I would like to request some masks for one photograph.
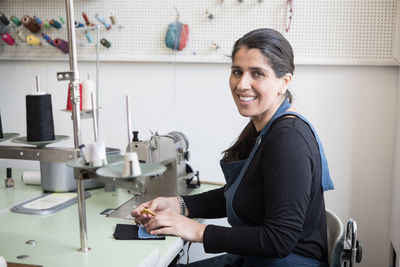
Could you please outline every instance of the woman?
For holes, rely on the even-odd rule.
[[[231,73],[229,82],[233,98],[240,114],[251,119],[235,143],[225,151],[221,164],[226,180],[226,185],[219,189],[192,196],[157,198],[141,205],[132,211],[132,215],[152,234],[176,235],[192,242],[202,242],[206,252],[213,253],[227,252],[228,254],[196,263],[197,266],[325,266],[327,259],[327,234],[323,191],[333,188],[322,147],[316,134],[310,124],[290,106],[291,95],[288,89],[293,77],[294,67],[292,48],[287,40],[277,31],[270,29],[258,29],[248,33],[236,42],[233,48]],[[205,225],[188,218],[218,218],[227,216],[231,227],[225,227],[213,225]],[[155,212],[155,216],[139,213],[144,207]]]

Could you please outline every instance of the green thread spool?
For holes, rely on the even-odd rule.
[[[104,47],[109,48],[111,47],[111,43],[107,40],[104,38],[103,37],[100,41],[100,42]]]
[[[50,29],[50,27],[51,27],[49,22],[46,20],[47,21],[43,21],[43,23],[42,27],[46,29]]]
[[[50,25],[55,28],[58,29],[60,29],[62,27],[61,23],[60,23],[57,21],[53,19],[49,21]]]
[[[18,27],[22,25],[21,21],[16,17],[15,16],[11,16],[10,18],[13,23]]]

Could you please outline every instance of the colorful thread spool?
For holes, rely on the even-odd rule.
[[[33,18],[42,28],[43,22],[39,17],[35,16]]]
[[[51,20],[49,20],[50,26],[55,27],[53,28],[60,29],[62,27],[61,23],[60,23],[57,21],[53,19]]]
[[[51,94],[41,93],[26,95],[26,111],[27,133],[27,141],[31,142],[46,141],[55,140],[54,128],[52,108],[51,98]]]
[[[103,37],[100,41],[100,42],[104,47],[109,48],[111,47],[111,43],[107,40],[104,38]]]
[[[85,31],[85,35],[89,43],[94,43],[93,38],[90,32],[91,31]]]
[[[89,26],[94,26],[94,24],[90,22],[90,21],[86,13],[83,11],[82,14],[83,17],[86,25]]]
[[[23,31],[18,30],[16,31],[17,35],[17,37],[21,40],[19,41],[26,42],[26,38],[22,32]]]
[[[32,18],[27,15],[26,15],[22,17],[22,21],[21,21],[24,26],[29,29],[32,33],[36,33],[40,31],[40,25]]]
[[[41,44],[40,39],[33,35],[29,35],[28,37],[27,35],[26,42],[31,45],[36,46]]]
[[[48,35],[44,33],[42,33],[42,37],[51,45],[54,46],[53,40]]]
[[[170,24],[169,24],[165,39],[165,43],[167,47],[172,49],[181,51],[185,48],[188,40],[189,34],[189,26],[178,21],[175,22]]]
[[[101,23],[104,25],[107,30],[111,29],[111,25],[106,22],[104,18],[104,16],[103,18],[100,14],[96,14],[95,18]]]
[[[55,47],[59,48],[63,53],[68,54],[69,52],[69,46],[68,42],[62,39],[58,38],[54,39],[53,43]]]
[[[70,83],[68,86],[68,91],[67,104],[66,109],[70,111],[72,110],[71,93],[70,87],[71,89]],[[80,98],[80,110],[82,110],[82,84],[79,84]]]
[[[0,18],[1,22],[5,25],[8,25],[9,24],[9,20],[8,19],[5,15],[5,14],[1,12],[0,14]]]
[[[45,29],[50,29],[51,28],[50,23],[46,20],[45,22],[44,20],[42,27]]]
[[[1,37],[4,42],[11,46],[12,45],[14,45],[15,41],[11,35],[7,33],[3,33]]]
[[[77,21],[75,21],[75,28],[79,28],[84,27],[84,24]]]
[[[18,27],[22,25],[21,21],[15,16],[13,16],[15,15],[11,16],[11,18],[10,18],[13,23]]]
[[[117,20],[116,16],[112,13],[110,13],[110,20],[112,24],[113,25],[117,25]]]

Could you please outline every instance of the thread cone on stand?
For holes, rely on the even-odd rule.
[[[44,93],[37,93],[35,94],[26,95],[26,111],[27,133],[27,141],[32,142],[46,141],[50,141],[55,140],[54,127],[52,108],[51,95]]]
[[[81,109],[86,110],[91,110],[92,108],[91,99],[91,95],[93,92],[93,98],[96,99],[95,92],[95,86],[93,81],[91,80],[86,80],[82,82],[81,87],[81,100],[82,106],[81,104]],[[94,103],[94,107],[96,108],[96,103]]]
[[[72,107],[71,96],[70,84],[69,83],[68,90],[67,107],[66,109],[70,111],[72,111]],[[82,110],[82,84],[79,85],[80,93],[80,110]]]
[[[124,163],[123,167],[122,176],[126,177],[129,176],[140,176],[142,173],[140,166],[139,159],[138,161],[138,156],[136,152],[126,152],[125,156],[124,157]]]

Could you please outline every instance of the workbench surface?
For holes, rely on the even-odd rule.
[[[29,264],[52,267],[75,266],[167,266],[179,252],[183,245],[183,240],[177,237],[167,236],[165,240],[114,240],[113,235],[117,223],[128,224],[133,224],[132,220],[112,218],[99,214],[106,209],[118,207],[133,197],[126,189],[117,188],[115,192],[105,192],[103,188],[88,190],[91,196],[85,200],[86,207],[88,242],[91,251],[85,253],[76,251],[80,246],[80,239],[78,206],[75,204],[49,215],[30,215],[11,212],[10,207],[43,194],[41,187],[23,184],[20,179],[23,170],[13,169],[13,177],[15,181],[15,188],[11,190],[5,188],[4,181],[6,172],[4,168],[0,170],[0,254],[9,262]],[[218,187],[214,185],[203,184],[200,189],[196,189],[193,193],[202,192]],[[24,244],[29,240],[36,240],[36,245]],[[24,259],[17,259],[18,255],[29,255]]]

